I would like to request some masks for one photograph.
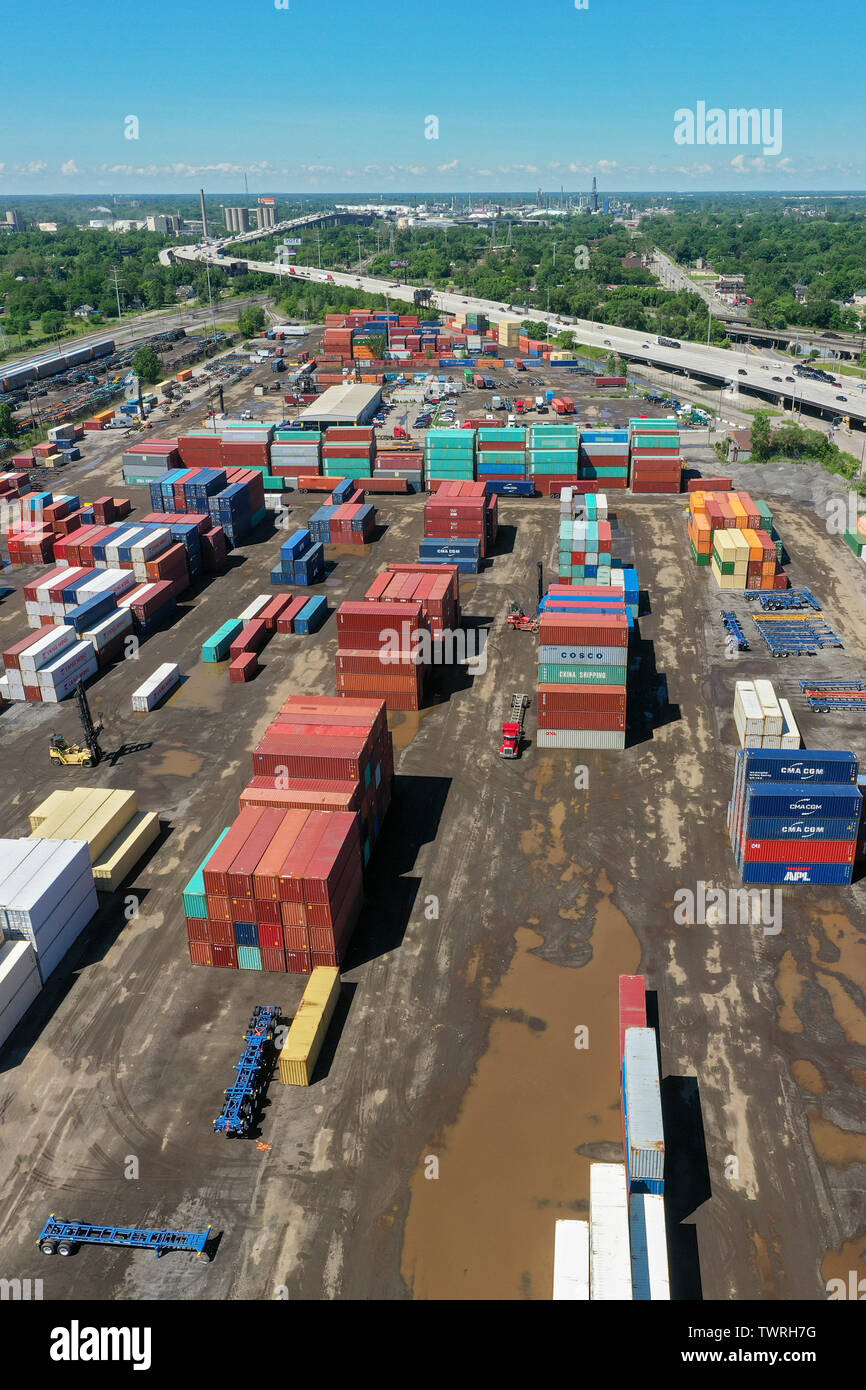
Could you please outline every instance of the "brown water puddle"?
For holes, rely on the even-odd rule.
[[[777,1282],[777,1273],[774,1268],[768,1242],[760,1233],[753,1231],[751,1237],[755,1255],[755,1263],[761,1283],[763,1293],[768,1296],[773,1296],[778,1293]]]
[[[866,1162],[866,1135],[841,1129],[826,1118],[821,1110],[809,1112],[808,1119],[811,1138],[816,1152],[823,1161],[837,1168],[846,1168],[856,1163]]]
[[[816,980],[829,994],[834,1015],[847,1040],[857,1045],[866,1045],[866,1014],[846,987],[848,982],[859,991],[866,989],[866,948],[862,944],[862,931],[852,925],[846,916],[839,914],[822,914],[819,919],[824,941],[810,934],[810,945]]]
[[[168,748],[163,754],[160,760],[150,764],[148,772],[159,775],[172,775],[186,777],[194,776],[201,770],[204,758],[180,748]]]
[[[627,919],[610,901],[608,884],[594,912],[591,958],[580,970],[552,964],[532,952],[544,939],[525,925],[515,932],[517,950],[507,974],[486,993],[485,1006],[491,1021],[488,1044],[454,1123],[425,1151],[439,1157],[439,1179],[426,1179],[423,1154],[411,1184],[411,1204],[405,1232],[402,1269],[415,1299],[550,1299],[555,1219],[588,1212],[590,1154],[621,1154],[617,1017],[618,975],[636,970],[641,951]],[[582,1025],[589,1029],[589,1049],[575,1048],[575,1029]]]
[[[798,1059],[791,1065],[794,1077],[800,1087],[814,1094],[823,1094],[826,1090],[826,1084],[820,1071],[814,1063],[806,1059]]]
[[[842,1280],[844,1285],[844,1297],[849,1300],[857,1292],[858,1301],[866,1297],[866,1283],[862,1289],[855,1289],[861,1279],[866,1280],[866,1232],[861,1232],[838,1250],[827,1250],[821,1265],[821,1278],[827,1286],[831,1280]],[[837,1296],[843,1291],[835,1290]],[[853,1271],[855,1278],[851,1278]]]
[[[227,672],[229,661],[217,663],[199,662],[186,676],[179,688],[165,701],[165,707],[192,708],[204,708],[219,711],[224,705],[228,680]]]
[[[388,723],[393,739],[394,748],[399,751],[404,749],[410,745],[419,732],[424,718],[441,706],[432,705],[426,708],[416,711],[392,711],[388,713]]]

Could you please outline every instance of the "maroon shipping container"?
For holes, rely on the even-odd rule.
[[[211,947],[213,955],[213,965],[218,967],[238,969],[238,964],[237,947],[234,945],[225,945],[215,944]]]
[[[286,960],[285,951],[281,948],[266,947],[262,945],[261,950],[262,966],[263,970],[278,972],[286,972]]]
[[[619,731],[625,729],[626,721],[625,714],[592,712],[588,711],[557,709],[538,709],[538,729],[594,730],[599,731]]]
[[[268,632],[267,624],[263,618],[256,618],[247,622],[230,646],[230,656],[234,658],[249,652],[257,652],[264,646],[267,640]]]
[[[268,814],[267,808],[249,808],[240,813],[232,825],[228,834],[216,848],[204,867],[203,873],[205,893],[227,898],[231,896],[228,886],[228,874],[234,861],[263,818]]]
[[[393,610],[388,603],[361,601],[344,602],[336,612],[338,634],[342,634],[344,629],[361,629],[376,633],[381,629],[392,627],[394,620]],[[421,603],[414,602],[405,604],[406,611],[400,615],[403,621],[414,621],[416,627],[421,625],[422,615]]]
[[[210,942],[211,938],[211,933],[210,924],[207,918],[199,918],[189,917],[186,919],[189,942]]]
[[[309,601],[309,595],[291,596],[287,605],[280,615],[277,621],[277,631],[282,634],[292,633],[294,629],[294,620]]]
[[[255,775],[279,776],[281,767],[286,769],[285,776],[292,776],[359,781],[369,760],[371,739],[365,740],[316,737],[297,738],[292,735],[289,727],[272,726],[253,753],[253,771]]]
[[[553,689],[566,691],[568,703],[557,706],[577,711],[625,715],[626,710],[626,692],[624,687],[616,686],[606,686],[556,685]],[[538,706],[540,711],[547,703],[547,696],[539,693]],[[547,692],[551,687],[546,685],[541,685],[538,692]]]
[[[557,611],[542,614],[539,624],[539,645],[554,645],[574,643],[595,643],[601,646],[628,647],[628,617],[624,614],[598,615],[573,615]]]
[[[310,974],[312,969],[311,962],[311,953],[308,951],[297,951],[287,950],[285,954],[286,962],[286,969],[287,973],[293,973]]]
[[[732,478],[714,477],[708,478],[694,478],[689,480],[687,484],[687,492],[704,491],[715,491],[728,492],[733,490]]]
[[[259,942],[261,947],[266,948],[284,950],[286,945],[282,920],[275,923],[258,923]]]
[[[211,918],[211,940],[214,945],[234,945],[234,931],[232,923],[230,920]]]
[[[246,683],[254,677],[260,669],[256,652],[242,652],[231,660],[228,671],[230,681],[237,683]]]
[[[204,965],[211,966],[214,964],[213,955],[213,948],[209,943],[202,941],[189,941],[188,945],[190,960],[193,965]]]
[[[255,895],[253,874],[284,819],[283,812],[270,808],[262,808],[258,822],[232,862],[225,875],[229,897],[233,899],[242,898],[252,899]]]

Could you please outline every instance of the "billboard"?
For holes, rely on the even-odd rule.
[[[268,205],[270,206],[275,205],[275,201],[276,201],[274,197],[259,197],[257,201],[261,205]]]
[[[290,247],[302,246],[302,239],[297,237],[293,238],[283,238],[283,245]]]
[[[389,267],[393,269],[396,268],[407,268],[410,262],[403,260],[389,260]]]

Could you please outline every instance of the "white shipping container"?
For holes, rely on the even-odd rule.
[[[590,1295],[590,1272],[589,1223],[584,1220],[570,1220],[560,1219],[555,1222],[554,1270],[552,1301],[569,1301],[588,1300]]]
[[[595,1163],[590,1164],[590,1298],[594,1301],[629,1301],[633,1299],[626,1170],[623,1164]]]
[[[181,679],[178,664],[165,663],[132,694],[132,709],[136,712],[150,712]]]
[[[779,702],[785,723],[785,727],[781,740],[781,748],[787,750],[800,748],[801,744],[801,737],[799,729],[794,719],[790,704],[786,699],[780,698]]]
[[[133,563],[150,560],[161,554],[173,544],[170,527],[162,527],[145,538],[140,542],[131,547],[131,556]]]
[[[262,610],[266,607],[271,600],[271,595],[260,595],[251,602],[244,611],[238,614],[238,620],[246,623],[257,617]]]
[[[19,670],[24,674],[30,676],[53,663],[76,644],[79,638],[71,626],[59,625],[48,628],[23,652],[19,656]],[[36,684],[34,679],[26,679],[25,684]]]
[[[0,839],[0,909],[4,904],[3,887],[19,869],[28,856],[34,852],[37,842],[28,838],[21,839]],[[5,922],[0,914],[0,931],[6,926]]]
[[[140,532],[140,525],[125,526],[115,535],[110,545],[106,547],[105,562],[107,567],[119,568],[119,548],[128,544],[134,536]]]
[[[66,697],[79,681],[85,680],[97,670],[96,654],[91,644],[86,641],[80,641],[67,652],[63,653],[57,660],[37,672],[37,679],[42,698],[46,702],[56,703]]]
[[[7,692],[7,697],[12,700],[21,701],[25,700],[24,682],[20,672],[11,668],[4,677],[4,680]]]
[[[90,642],[96,652],[100,652],[119,636],[131,630],[133,625],[132,612],[127,608],[119,608],[89,629],[85,630],[82,634],[84,640]]]
[[[763,710],[764,718],[763,734],[768,735],[781,735],[783,731],[783,716],[772,683],[765,679],[759,679],[754,682],[755,692]]]
[[[48,918],[85,871],[90,871],[90,852],[86,842],[49,839],[34,840],[35,850],[24,859],[17,870],[0,886],[0,925],[5,930],[35,928]]]
[[[780,735],[764,735],[761,740],[760,747],[767,749],[781,749],[782,745],[782,740]]]
[[[623,1095],[627,1164],[630,1182],[663,1182],[665,1150],[656,1031],[652,1028],[630,1027],[625,1030],[623,1062]]]
[[[128,592],[134,585],[134,577],[128,569],[107,567],[99,570],[92,580],[88,580],[86,584],[79,590],[78,602],[81,603],[92,597],[110,592],[119,595]]]
[[[92,905],[95,900],[95,882],[91,866],[75,882],[70,884],[62,899],[44,921],[36,926],[11,925],[6,931],[10,939],[23,939],[29,942],[38,956],[53,945],[56,938],[65,928],[68,921],[79,912],[86,903],[91,903],[91,915],[95,909]]]
[[[8,942],[0,944],[0,1047],[4,1043],[22,1018],[41,990],[41,982],[34,953],[28,942]]]
[[[671,1296],[664,1202],[664,1197],[656,1194],[632,1193],[630,1200],[629,1215],[630,1225],[633,1296],[635,1301],[669,1301]]]
[[[538,729],[536,735],[538,747],[546,749],[612,749],[621,750],[625,748],[625,731],[571,730],[544,730]]]
[[[89,897],[67,919],[66,923],[48,947],[37,954],[37,964],[43,985],[63,959],[84,928],[92,919],[98,909],[98,902],[95,886],[92,893],[92,902]]]

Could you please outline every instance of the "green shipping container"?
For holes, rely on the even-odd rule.
[[[625,686],[627,677],[627,666],[597,665],[583,665],[538,663],[538,684],[585,685],[602,685]]]
[[[187,917],[197,917],[206,918],[208,914],[203,875],[204,869],[216,850],[228,834],[231,827],[226,827],[220,834],[209,850],[183,891],[183,902],[184,912]]]

